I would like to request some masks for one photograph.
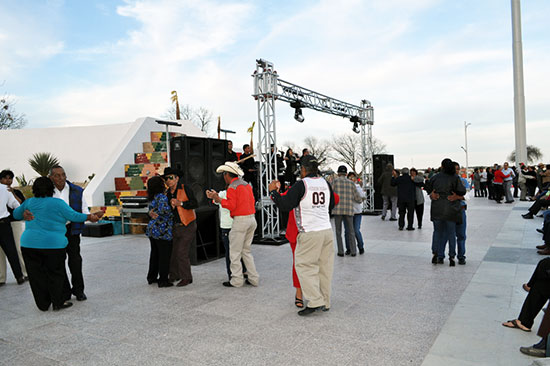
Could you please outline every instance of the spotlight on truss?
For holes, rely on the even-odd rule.
[[[353,122],[353,129],[352,127],[353,132],[358,133],[360,133],[359,124],[360,120],[358,116],[353,116],[350,118],[350,122]]]
[[[290,106],[295,109],[294,119],[299,122],[301,123],[305,120],[302,114],[302,105],[299,101],[295,101],[291,103],[290,102]]]

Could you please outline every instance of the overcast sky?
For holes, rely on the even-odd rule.
[[[255,1],[159,0],[126,1],[0,0],[0,81],[4,81],[0,94],[7,93],[17,98],[17,109],[27,115],[29,128],[122,123],[146,116],[159,117],[170,107],[170,91],[177,90],[182,104],[206,107],[222,119],[222,128],[235,130],[234,143],[239,146],[248,141],[246,130],[257,117],[256,102],[252,99],[255,58],[271,60],[282,79],[354,104],[366,98],[373,103],[375,120],[373,134],[385,144],[399,166],[418,166],[438,165],[442,158],[448,156],[464,164],[464,120],[472,124],[468,129],[469,165],[503,162],[514,147],[511,11],[509,0],[399,0]],[[550,81],[550,0],[530,0],[522,3],[524,65],[527,120],[527,142],[542,149],[546,162],[550,162],[550,104],[548,100]],[[305,122],[300,124],[293,120],[293,110],[283,102],[277,104],[277,145],[291,141],[300,148],[304,137],[312,135],[322,138],[351,131],[352,124],[344,119],[304,109]]]

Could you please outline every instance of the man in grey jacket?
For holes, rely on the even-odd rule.
[[[386,215],[388,207],[391,201],[391,214],[390,221],[397,221],[396,214],[397,216],[397,187],[391,185],[392,174],[394,170],[393,166],[390,162],[386,167],[385,171],[379,176],[378,183],[381,187],[381,193],[383,200],[383,206],[381,219],[385,220]]]

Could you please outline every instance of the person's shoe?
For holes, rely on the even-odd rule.
[[[495,203],[502,204],[502,202],[500,201],[495,201],[497,202]]]
[[[327,312],[331,309],[325,306],[322,310],[323,312]]]
[[[438,258],[437,261],[438,264],[443,264],[444,263],[444,259],[442,258]]]
[[[450,267],[454,267],[455,266],[455,262],[453,258],[449,258],[449,265]]]
[[[227,282],[223,282],[222,285],[226,287],[236,287],[234,286],[229,282],[231,281],[225,281]]]
[[[404,228],[403,227],[399,227],[399,230],[402,231],[403,231]]]
[[[58,311],[67,308],[71,307],[74,304],[71,302],[66,301],[61,305],[59,306],[53,305],[53,311]]]
[[[464,265],[466,264],[466,260],[464,259],[459,259],[458,262],[459,265]]]
[[[531,346],[529,347],[520,347],[520,352],[527,355],[534,357],[546,357],[546,350],[544,349],[540,349],[533,347],[535,346]]]
[[[340,253],[338,253],[336,254],[340,257],[344,257],[344,254]]]
[[[505,203],[512,203],[515,201],[513,200],[509,201],[505,201]]]
[[[254,286],[247,278],[245,281],[245,284],[252,286]]]
[[[148,284],[151,285],[155,283],[158,283],[158,279],[147,279]]]
[[[413,231],[416,229],[413,227],[407,227],[406,230],[409,231]]]
[[[356,253],[354,253],[350,255],[352,256],[350,257],[355,257],[356,255]]]
[[[398,219],[396,218],[390,218],[389,221],[398,221]]]
[[[362,247],[361,249],[360,247],[359,252],[360,255],[364,254],[365,251]]]
[[[530,213],[525,214],[521,215],[524,219],[532,219],[535,217]]]
[[[4,286],[5,284],[5,282],[2,282],[1,281],[0,286]]]
[[[422,225],[418,225],[418,229],[422,229]]]
[[[322,306],[316,307],[306,307],[305,309],[298,311],[298,315],[302,316],[306,316],[311,314],[317,311],[324,311],[322,310],[326,307],[323,305]]]
[[[546,249],[537,251],[538,254],[543,255],[550,255],[550,248],[548,248]]]
[[[25,277],[20,277],[16,279],[18,285],[22,285],[25,281],[26,280]]]
[[[168,281],[164,282],[165,281],[159,281],[158,283],[158,287],[160,288],[171,287],[173,286],[173,283]]]
[[[544,231],[541,229],[537,228],[536,231],[540,233],[544,234]]]
[[[80,293],[75,294],[75,296],[78,302],[79,301],[83,301],[87,300],[87,297],[84,292]]]
[[[431,263],[433,264],[437,264],[437,254],[434,254],[432,257]]]
[[[520,199],[520,201],[529,201],[526,199]]]
[[[187,286],[188,285],[192,283],[192,280],[188,281],[189,280],[180,280],[182,281],[178,282],[176,286],[179,287]]]
[[[347,250],[345,253],[345,255],[350,255],[351,254],[350,250]]]
[[[381,216],[381,220],[385,221],[383,220],[385,220],[385,216]]]
[[[536,246],[537,249],[543,250],[548,248],[549,247],[545,244],[541,245]]]

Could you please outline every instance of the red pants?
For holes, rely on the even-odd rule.
[[[289,241],[292,252],[293,258],[292,272],[293,282],[293,286],[296,288],[301,288],[301,286],[297,275],[295,269],[295,256],[296,242]]]

